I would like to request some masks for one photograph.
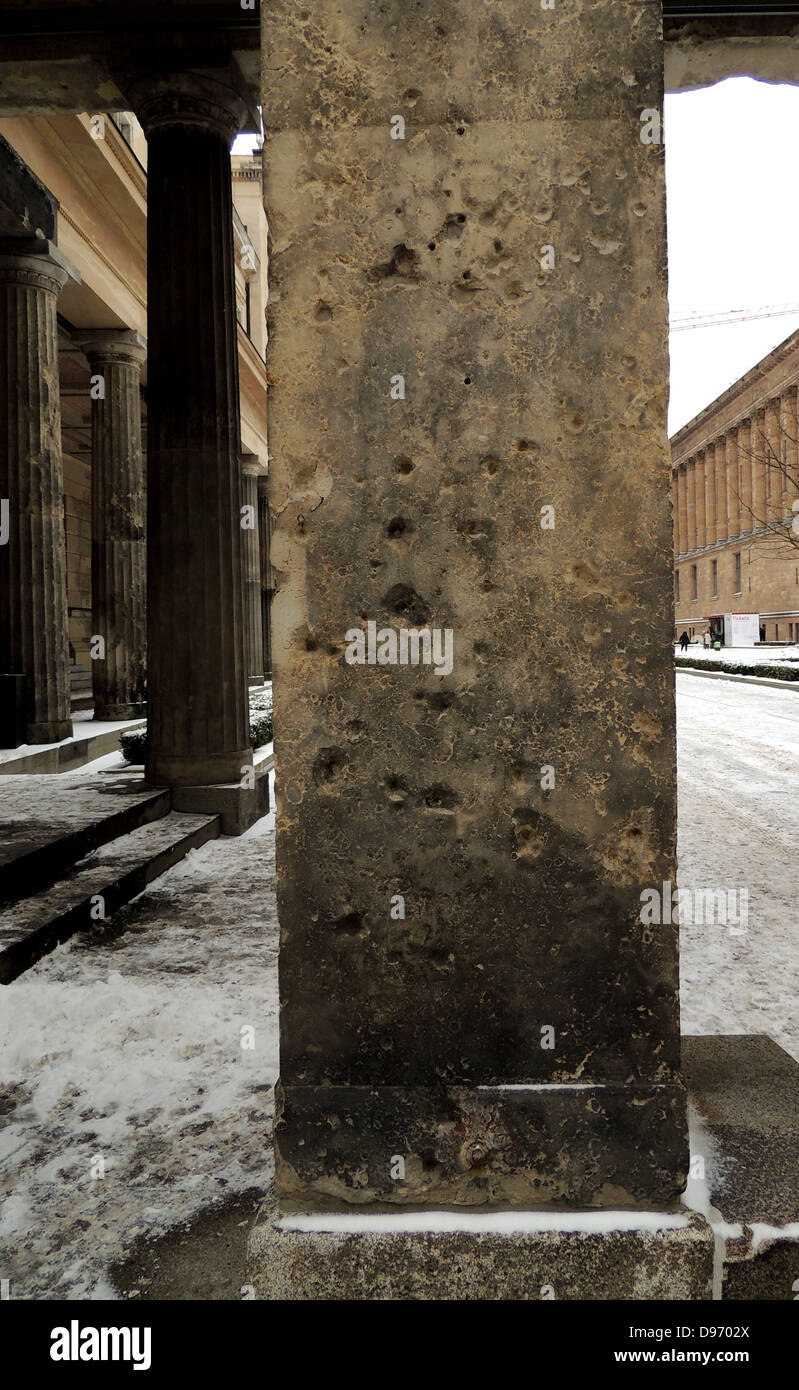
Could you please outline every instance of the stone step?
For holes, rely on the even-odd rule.
[[[115,839],[166,815],[172,807],[169,789],[150,787],[123,774],[100,787],[82,779],[63,780],[48,776],[0,777],[0,904],[12,903],[29,893],[32,883],[41,888],[51,885],[84,856]]]
[[[0,912],[0,984],[8,984],[74,933],[97,926],[98,894],[102,899],[103,921],[144,890],[152,881],[183,858],[191,850],[220,835],[220,817],[169,812],[154,824],[145,824],[100,847],[73,868],[63,880]]]

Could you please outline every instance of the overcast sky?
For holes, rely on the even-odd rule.
[[[755,82],[747,78],[734,78],[710,88],[666,98],[666,167],[667,171],[670,308],[672,316],[799,303],[799,88]],[[799,311],[795,316],[773,318],[732,326],[671,333],[671,401],[669,428],[672,434],[799,326]]]

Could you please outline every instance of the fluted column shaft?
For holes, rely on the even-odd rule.
[[[739,461],[738,448],[738,430],[734,427],[728,433],[726,437],[726,495],[727,537],[732,538],[737,536],[741,530],[740,513]]]
[[[102,378],[102,391],[92,396],[92,635],[103,637],[104,654],[91,660],[95,719],[128,719],[144,713],[146,660],[144,480],[139,379],[145,352],[140,335],[110,330],[80,340],[94,375]]]
[[[686,512],[687,548],[689,552],[695,551],[697,547],[696,502],[696,458],[687,461],[686,470],[687,487],[686,492]]]
[[[245,513],[242,519],[244,586],[247,669],[249,680],[261,682],[263,678],[263,664],[259,527],[258,488],[258,472],[244,464],[242,470],[242,505]]]
[[[673,544],[675,557],[681,554],[681,541],[680,526],[679,503],[679,495],[680,477],[678,469],[672,469],[672,510],[673,532]]]
[[[153,782],[187,786],[240,781],[243,767],[252,763],[249,737],[242,568],[238,369],[234,284],[232,201],[229,147],[244,112],[234,95],[207,82],[194,93],[183,84],[165,79],[133,95],[148,138],[148,479],[147,486],[148,714],[147,778]]]
[[[794,385],[782,395],[780,403],[780,431],[784,446],[785,470],[782,480],[782,512],[784,518],[790,515],[792,502],[796,499],[798,490],[797,485],[797,389]]]
[[[706,453],[698,453],[696,457],[695,472],[696,483],[695,492],[696,532],[696,546],[698,550],[704,549],[707,543],[706,538],[706,477],[707,457]]]
[[[710,546],[714,544],[717,538],[716,519],[716,475],[717,467],[716,444],[710,444],[705,452],[705,518],[706,524],[705,537],[705,545]]]
[[[741,532],[748,533],[753,529],[752,506],[752,490],[753,470],[752,447],[753,427],[751,419],[747,419],[740,423],[738,431],[738,448],[740,467],[741,493]]]
[[[780,400],[778,398],[767,403],[765,414],[766,446],[765,452],[767,514],[769,522],[778,519],[781,511],[783,484],[782,461],[782,442],[780,434]]]
[[[51,253],[22,254],[0,241],[0,352],[3,358],[3,382],[0,394],[0,497],[8,503],[8,538],[0,547],[0,672],[27,676],[27,742],[36,744],[60,741],[71,734],[70,711],[66,559],[56,306],[58,294],[70,276],[66,267]]]
[[[727,460],[726,454],[727,440],[726,435],[722,435],[715,443],[715,485],[716,497],[716,542],[724,542],[727,538]]]
[[[680,533],[682,553],[689,549],[688,540],[687,513],[687,466],[683,464],[678,471],[679,486],[678,491],[678,504]]]
[[[767,520],[766,455],[767,448],[765,432],[765,411],[755,411],[752,417],[752,481],[753,497],[752,501],[753,527],[757,529],[765,525]]]

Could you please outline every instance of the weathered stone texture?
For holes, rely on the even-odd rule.
[[[528,1229],[520,1222],[516,1230],[492,1231],[468,1220],[463,1229],[434,1226],[406,1231],[392,1229],[391,1218],[372,1217],[362,1230],[354,1219],[350,1230],[309,1228],[307,1221],[292,1229],[291,1219],[280,1221],[272,1209],[271,1219],[261,1219],[250,1238],[247,1277],[259,1299],[278,1300],[496,1300],[533,1301],[544,1300],[708,1300],[712,1297],[713,1239],[709,1226],[694,1216],[688,1223],[621,1229],[569,1229],[567,1219],[562,1229]]]
[[[676,928],[641,926],[640,892],[674,876],[674,760],[669,469],[665,424],[667,370],[662,147],[641,142],[641,112],[661,105],[659,5],[565,1],[550,12],[517,0],[367,4],[326,0],[311,9],[278,0],[265,13],[266,208],[270,219],[270,482],[277,595],[273,605],[281,942],[281,1077],[285,1106],[325,1105],[327,1087],[439,1088],[441,1133],[452,1119],[444,1088],[533,1084],[633,1086],[668,1109],[648,1176],[632,1157],[637,1127],[618,1126],[617,1154],[595,1160],[585,1199],[601,1205],[609,1171],[629,1176],[624,1201],[672,1201],[684,1182],[683,1104],[675,1088],[678,1057]],[[368,622],[454,631],[454,667],[348,664],[344,634]],[[331,1144],[331,1120],[298,1170],[286,1160],[298,1135],[278,1128],[283,1195],[358,1198],[360,1164]],[[496,1201],[519,1205],[568,1195],[578,1156],[564,1142],[532,1150],[515,1135],[524,1176],[490,1183]],[[570,1093],[583,1110],[589,1149],[595,1092]],[[489,1178],[505,1161],[489,1139],[479,1167]],[[408,1184],[405,1201],[426,1200],[424,1182]],[[389,916],[394,894],[405,897],[405,919]],[[396,375],[405,377],[404,400],[389,395]],[[390,138],[395,116],[404,117],[405,139]],[[555,787],[541,789],[544,766],[554,768]]]

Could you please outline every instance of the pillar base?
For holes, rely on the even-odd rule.
[[[27,724],[26,740],[29,745],[50,744],[59,742],[71,737],[73,732],[72,720],[60,720],[43,723]]]
[[[695,1214],[633,1213],[461,1213],[449,1211],[323,1215],[280,1214],[273,1197],[266,1205],[250,1237],[247,1278],[258,1300],[360,1300],[518,1300],[710,1300],[712,1296],[714,1241],[709,1225]]]
[[[269,811],[269,790],[268,775],[260,773],[255,768],[255,787],[245,789],[238,783],[185,786],[173,786],[172,791],[172,809],[178,811],[220,815],[222,835],[240,835]]]
[[[286,1086],[277,1082],[275,1127],[276,1175],[281,1201],[313,1210],[380,1204],[409,1207],[484,1206],[506,1210],[541,1207],[675,1209],[686,1184],[689,1156],[683,1121],[685,1098],[682,1085],[561,1085],[432,1087]]]
[[[108,722],[146,718],[147,712],[147,703],[142,702],[108,705],[102,706],[94,704],[93,717],[95,721]]]

